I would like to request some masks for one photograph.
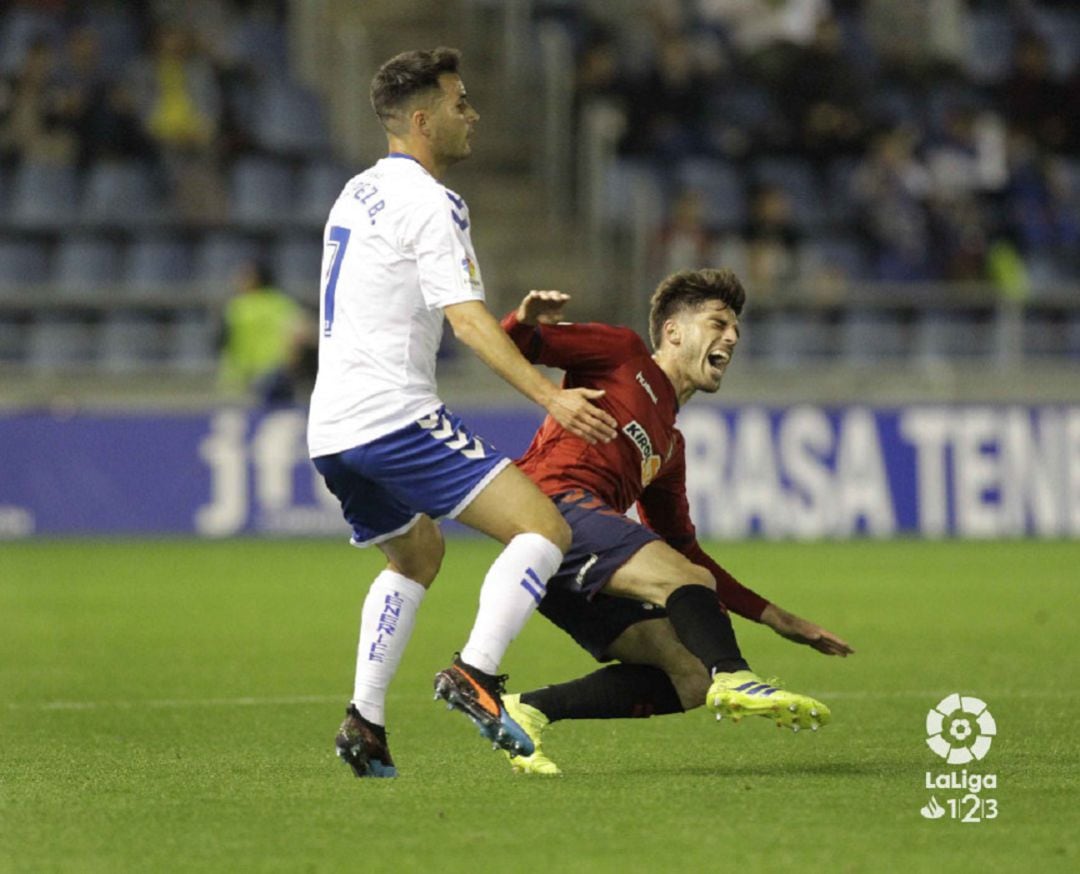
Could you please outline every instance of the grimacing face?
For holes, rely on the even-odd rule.
[[[713,393],[718,390],[739,339],[740,331],[738,316],[725,304],[717,300],[710,300],[695,310],[684,310],[675,317],[680,335],[679,352],[677,358],[679,369],[686,382],[697,390]]]
[[[437,158],[446,163],[454,163],[471,155],[471,135],[479,115],[469,102],[464,84],[458,74],[444,73],[439,76],[439,83],[442,93],[431,109],[428,122],[431,130],[431,143],[433,152]]]

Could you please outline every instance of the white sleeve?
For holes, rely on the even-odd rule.
[[[467,208],[462,200],[449,198],[441,192],[437,197],[427,198],[416,204],[414,213],[406,224],[404,245],[411,249],[417,261],[418,277],[422,296],[428,308],[433,309],[472,300],[484,300],[484,289],[469,234],[469,220]]]

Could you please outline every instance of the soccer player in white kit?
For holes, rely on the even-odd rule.
[[[499,698],[504,677],[495,676],[502,655],[543,596],[548,578],[556,571],[571,540],[569,528],[552,504],[526,476],[443,405],[436,392],[435,363],[445,315],[456,335],[492,369],[573,432],[591,442],[614,437],[614,419],[591,403],[602,391],[559,388],[528,364],[485,306],[483,284],[469,234],[470,220],[466,202],[439,182],[449,167],[470,154],[470,135],[478,118],[458,73],[459,52],[444,48],[402,53],[382,65],[371,85],[371,101],[388,137],[389,155],[347,183],[328,215],[321,279],[319,368],[309,412],[308,445],[314,464],[340,502],[357,546],[377,545],[389,562],[369,588],[362,612],[354,693],[335,741],[338,754],[360,778],[397,776],[386,740],[385,695],[409,639],[420,602],[439,569],[445,545],[435,519],[454,518],[506,544],[484,578],[475,625],[461,654],[435,678],[435,694],[468,715],[496,745],[528,756],[533,749],[529,737],[506,713]]]

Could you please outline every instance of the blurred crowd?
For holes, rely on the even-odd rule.
[[[304,350],[295,340],[293,298],[310,305],[318,275],[325,210],[348,176],[334,158],[320,95],[290,75],[287,0],[18,0],[0,5],[0,365],[9,362],[42,371],[90,366],[106,372],[131,373],[157,367],[180,373],[207,373],[219,352],[223,391],[252,393],[268,402],[286,399],[303,373]]]
[[[0,170],[13,177],[20,166],[29,162],[73,165],[82,173],[101,161],[132,161],[149,168],[164,200],[181,218],[212,219],[222,216],[226,199],[224,172],[229,159],[260,149],[250,119],[250,94],[257,83],[286,70],[285,0],[206,0],[123,2],[116,0],[17,0],[8,4],[0,22]]]
[[[623,178],[649,176],[664,202],[651,255],[655,273],[722,260],[742,270],[761,294],[816,289],[822,297],[841,294],[849,281],[994,281],[1004,293],[1023,296],[1077,281],[1080,264],[1080,6],[1063,0],[941,0],[932,4],[900,0],[688,0],[611,4],[555,1],[541,4],[541,14],[566,26],[576,48],[576,96],[582,108],[599,101],[620,107],[626,121],[617,148]]]

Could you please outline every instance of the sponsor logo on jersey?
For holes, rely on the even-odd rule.
[[[461,260],[461,266],[466,280],[473,289],[478,288],[480,284],[476,264],[468,255]]]
[[[635,377],[637,381],[645,390],[651,399],[654,405],[658,403],[658,399],[653,389],[640,371],[636,373]]]
[[[632,420],[621,429],[631,440],[642,455],[641,474],[642,486],[646,486],[654,479],[662,464],[662,458],[654,452],[652,444],[647,432],[636,420]]]

